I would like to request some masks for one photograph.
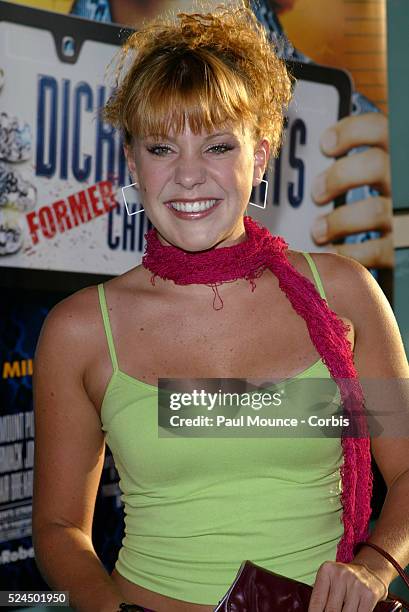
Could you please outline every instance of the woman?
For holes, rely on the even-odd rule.
[[[369,612],[384,596],[395,571],[375,550],[365,546],[354,555],[354,544],[366,537],[370,508],[370,459],[368,438],[314,439],[159,437],[155,405],[159,378],[264,378],[292,379],[367,376],[392,378],[408,376],[407,362],[395,319],[380,289],[365,268],[348,258],[330,254],[310,255],[288,250],[286,243],[244,215],[252,187],[261,183],[268,161],[279,151],[284,111],[290,99],[291,80],[251,11],[244,6],[234,9],[157,19],[127,39],[118,70],[118,85],[105,110],[105,117],[124,132],[126,157],[144,208],[155,229],[147,233],[147,250],[142,264],[98,287],[87,287],[59,303],[46,318],[37,349],[35,384],[36,445],[33,523],[36,558],[42,573],[53,588],[69,590],[71,603],[77,610],[112,612],[124,601],[161,612],[212,611],[226,591],[246,557],[271,570],[315,585],[309,611]],[[407,528],[409,480],[408,439],[372,439],[372,452],[390,490],[381,515],[370,540],[388,550],[403,566],[409,561]],[[94,552],[91,535],[94,505],[104,457],[105,434],[119,472],[126,517],[125,538],[114,570],[109,576]]]

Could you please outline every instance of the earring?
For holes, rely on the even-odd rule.
[[[128,204],[127,203],[125,194],[125,190],[138,184],[136,182],[129,185],[125,186],[121,188],[122,194],[122,195],[127,213],[130,216],[137,214],[143,211],[145,210],[143,208],[140,210],[133,212],[129,212]]]
[[[251,205],[255,206],[259,208],[265,209],[266,207],[267,198],[268,188],[268,181],[263,179],[260,181],[266,183],[265,190],[264,201],[263,205],[257,204],[250,202],[248,203]]]

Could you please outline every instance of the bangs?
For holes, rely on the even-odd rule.
[[[211,132],[220,127],[229,127],[234,124],[255,120],[250,108],[247,91],[241,78],[214,55],[202,48],[189,53],[169,53],[163,62],[163,56],[149,63],[149,70],[139,72],[138,81],[123,110],[123,121],[125,141],[130,144],[133,136],[144,138],[148,136],[167,136],[172,131],[179,134],[185,131],[187,121],[192,132],[196,135],[204,131]]]

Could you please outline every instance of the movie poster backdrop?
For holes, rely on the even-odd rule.
[[[121,186],[131,183],[125,162],[120,135],[101,120],[99,110],[112,90],[105,70],[130,28],[112,23],[111,2],[60,2],[60,13],[0,1],[0,266],[1,306],[0,467],[0,588],[39,589],[46,588],[34,562],[31,536],[32,461],[34,441],[31,380],[34,351],[43,320],[52,306],[75,290],[122,273],[140,263],[144,248],[143,234],[152,226],[142,210],[137,192],[127,191],[132,216],[128,215],[121,198]],[[270,182],[265,209],[249,206],[246,212],[277,233],[284,235],[292,248],[317,252],[328,248],[317,244],[309,230],[320,211],[311,196],[312,181],[335,161],[320,149],[320,137],[325,129],[356,111],[359,68],[319,55],[314,59],[310,39],[309,57],[301,58],[289,54],[289,67],[298,81],[286,121],[284,143],[273,172],[264,177]],[[112,570],[123,535],[123,515],[117,473],[108,447],[95,512],[93,539],[97,553],[108,570]],[[282,18],[297,46],[295,18],[306,8],[303,0],[298,3],[273,2],[275,19]],[[326,205],[326,213],[350,201],[343,192]],[[265,193],[263,184],[252,192],[251,201],[262,205]],[[385,87],[376,101],[381,112],[388,112]],[[40,2],[43,9],[56,9],[56,2]],[[333,241],[341,245],[354,239],[350,237]],[[367,231],[365,240],[380,234]],[[366,36],[359,44],[367,45]]]

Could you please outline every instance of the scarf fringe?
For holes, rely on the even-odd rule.
[[[340,470],[342,487],[341,500],[343,510],[341,519],[344,526],[344,533],[338,544],[336,560],[340,562],[350,562],[354,556],[353,550],[356,543],[367,539],[369,534],[368,528],[371,511],[371,501],[373,482],[371,466],[370,444],[364,410],[364,398],[353,360],[352,346],[346,335],[350,328],[329,307],[326,301],[319,294],[314,284],[295,269],[282,252],[281,256],[271,258],[270,268],[278,279],[280,288],[285,292],[295,311],[303,317],[307,325],[310,337],[319,354],[339,387],[344,408],[350,415],[361,437],[342,437],[342,445],[344,461]]]

